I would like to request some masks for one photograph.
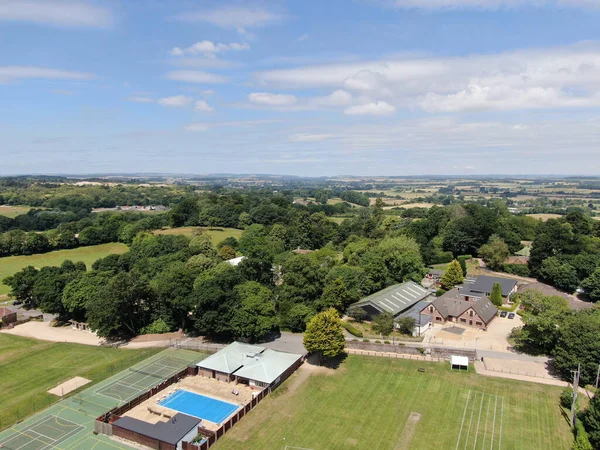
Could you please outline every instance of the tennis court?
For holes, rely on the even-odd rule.
[[[106,436],[93,434],[94,420],[101,414],[136,397],[187,367],[190,363],[199,361],[205,358],[207,354],[185,350],[167,349],[135,366],[68,398],[0,433],[0,449],[5,450],[98,450],[129,449],[131,448],[112,440]]]

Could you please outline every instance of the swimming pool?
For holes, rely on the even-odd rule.
[[[240,406],[185,390],[179,390],[160,402],[159,405],[192,416],[207,420],[217,424],[221,423]]]

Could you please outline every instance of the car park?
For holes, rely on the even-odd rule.
[[[500,317],[503,318],[505,318],[507,316],[507,312],[505,311],[501,311],[500,313]]]

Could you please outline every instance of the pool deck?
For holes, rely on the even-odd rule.
[[[248,386],[240,384],[222,382],[215,379],[198,376],[188,376],[127,412],[124,416],[138,419],[153,424],[158,422],[165,421],[179,412],[157,404],[176,390],[183,389],[202,395],[237,405],[242,406],[248,404],[252,399],[252,394],[260,391],[258,388],[252,389]],[[202,426],[210,430],[215,430],[219,428],[219,425],[204,419],[202,419]],[[231,391],[235,389],[240,393],[236,396]],[[152,414],[148,408],[156,412]]]

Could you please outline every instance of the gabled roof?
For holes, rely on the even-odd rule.
[[[13,311],[7,308],[4,308],[0,307],[0,318],[7,316],[11,314],[15,313],[15,311]]]
[[[123,417],[115,421],[114,425],[163,442],[174,445],[178,444],[185,436],[201,422],[200,419],[181,413],[177,413],[173,418],[165,422],[158,422],[154,424],[130,417]]]
[[[407,317],[411,317],[415,319],[417,327],[425,324],[431,322],[431,317],[428,315],[424,315],[420,314],[422,310],[426,308],[431,302],[427,301],[418,301],[414,306],[407,310],[401,313],[397,318]]]
[[[428,296],[429,292],[413,281],[409,281],[402,284],[397,284],[384,289],[369,296],[360,301],[350,305],[349,309],[352,309],[364,306],[368,304],[382,312],[388,312],[395,316],[406,310],[424,298]]]
[[[231,374],[244,365],[244,362],[247,357],[252,357],[265,351],[264,347],[257,346],[236,342],[233,343],[224,348],[216,353],[197,363],[198,368],[199,367],[224,373]]]
[[[252,358],[247,358],[243,366],[235,372],[236,376],[269,384],[275,381],[283,373],[298,360],[302,358],[303,355],[279,352],[269,349],[265,349],[265,351],[256,355]]]
[[[502,295],[505,297],[509,295],[513,288],[517,285],[517,281],[513,279],[497,277],[485,276],[479,276],[472,285],[468,286],[471,291],[480,292],[488,295],[490,294],[495,283],[499,283],[502,289]]]
[[[476,301],[467,301],[454,297],[454,294],[449,292],[437,298],[431,303],[445,320],[449,316],[457,317],[463,314],[471,308],[486,324],[497,314],[497,309],[486,296]],[[427,305],[422,309],[423,311],[427,306]]]

